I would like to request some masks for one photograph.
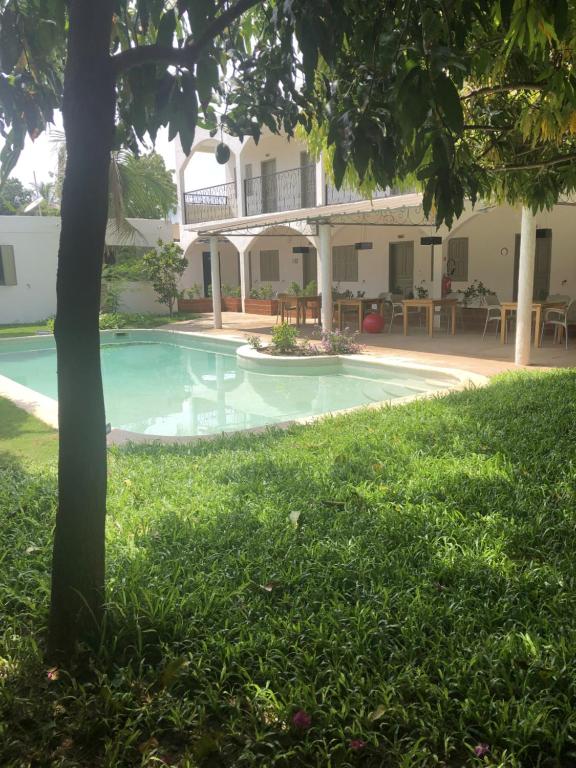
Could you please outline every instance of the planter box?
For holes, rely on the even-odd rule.
[[[221,301],[222,311],[235,312],[242,312],[242,302],[241,298],[237,297],[222,297]]]
[[[247,298],[245,301],[245,313],[267,315],[269,316],[278,314],[278,301],[275,299],[257,299]]]
[[[462,322],[465,330],[478,331],[483,331],[486,318],[486,309],[481,307],[462,307]],[[493,324],[491,324],[491,328],[493,329]]]
[[[209,313],[213,311],[212,298],[195,298],[193,299],[178,299],[178,311],[184,313]]]

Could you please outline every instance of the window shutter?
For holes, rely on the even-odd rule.
[[[280,280],[279,269],[279,250],[262,250],[260,253],[260,278],[261,282],[277,282]]]
[[[15,262],[14,253],[14,249],[12,245],[2,245],[0,248],[0,285],[13,286],[17,284]]]
[[[448,251],[447,272],[452,281],[457,282],[464,282],[468,281],[468,261],[469,239],[464,237],[459,238],[452,238],[448,240]]]
[[[344,246],[333,246],[333,280],[336,282],[358,282],[358,255],[354,245],[346,245]]]

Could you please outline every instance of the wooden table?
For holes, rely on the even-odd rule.
[[[371,309],[377,308],[382,317],[384,318],[384,305],[386,300],[382,298],[348,298],[346,299],[338,299],[334,302],[334,306],[338,309],[339,323],[339,329],[343,330],[343,318],[344,314],[343,310],[346,308],[352,308],[357,312],[358,320],[358,327],[360,332],[362,332],[362,327],[365,310],[365,305],[370,305]]]
[[[403,319],[404,335],[408,335],[408,313],[410,308],[426,308],[428,336],[433,336],[433,320],[436,307],[446,307],[451,309],[451,334],[455,336],[456,324],[456,308],[458,303],[458,299],[441,299],[419,298],[417,299],[407,299],[402,301],[403,309]]]
[[[297,301],[297,324],[306,324],[307,314],[309,304],[317,304],[319,309],[321,305],[321,297],[318,295],[314,296],[299,296],[295,297]]]
[[[540,348],[541,342],[541,335],[540,333],[543,310],[549,308],[564,308],[567,302],[551,301],[544,301],[542,302],[532,302],[532,311],[535,315],[535,338],[536,346]],[[517,310],[518,302],[501,302],[500,338],[501,344],[507,343],[507,314]]]

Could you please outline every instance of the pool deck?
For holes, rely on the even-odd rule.
[[[369,354],[444,368],[457,368],[490,377],[507,370],[519,370],[514,361],[513,333],[508,344],[502,345],[493,332],[482,339],[481,333],[460,331],[455,336],[447,335],[445,331],[440,331],[430,339],[422,328],[412,327],[408,336],[404,336],[399,327],[391,333],[361,334],[359,340]],[[224,335],[245,338],[250,335],[260,335],[264,339],[269,338],[275,323],[275,317],[227,312],[222,314],[223,329],[214,329],[212,315],[206,314],[194,320],[174,323],[164,327],[186,332],[201,332],[216,335]],[[532,347],[532,362],[528,369],[542,370],[560,367],[576,367],[576,339],[570,340],[568,350],[562,345],[556,345],[546,338],[542,348]],[[302,335],[310,336],[314,330],[310,321],[306,326],[301,327]]]

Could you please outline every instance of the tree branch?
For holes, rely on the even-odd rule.
[[[541,91],[545,89],[547,85],[546,83],[538,83],[522,82],[520,83],[499,85],[497,86],[488,86],[476,89],[460,97],[464,101],[469,99],[487,95],[491,95],[519,90],[536,91]]]
[[[542,161],[521,165],[510,164],[494,167],[490,170],[494,172],[522,171],[527,170],[542,170],[554,166],[576,161],[576,153],[573,154],[557,157],[547,161]]]
[[[129,69],[151,63],[157,63],[190,69],[194,66],[202,49],[236,20],[245,12],[263,0],[238,0],[235,4],[229,7],[210,22],[200,37],[184,48],[177,48],[170,46],[161,47],[154,44],[130,48],[123,51],[112,57],[112,67],[116,76]]]

